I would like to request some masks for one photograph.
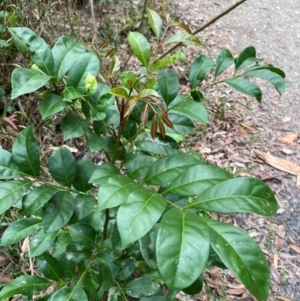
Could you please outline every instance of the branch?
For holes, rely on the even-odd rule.
[[[194,31],[193,30],[192,35],[194,35],[202,31],[211,25],[234,9],[247,0],[241,0],[239,1],[224,11],[212,19],[202,26],[198,28]],[[164,53],[158,58],[156,59],[154,63],[159,60],[163,58],[184,43],[180,42],[176,44]]]

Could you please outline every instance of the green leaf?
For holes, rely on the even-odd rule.
[[[92,185],[89,181],[96,167],[94,163],[89,159],[87,157],[76,163],[76,174],[75,178],[73,182],[73,185],[77,191],[85,192],[89,190],[92,186]]]
[[[57,192],[48,203],[48,206],[43,215],[43,219],[44,229],[45,233],[53,232],[61,229],[68,223],[72,216],[74,211],[75,205],[74,198],[70,192],[66,191],[67,192]]]
[[[122,87],[115,87],[109,91],[109,93],[117,97],[124,98],[125,100],[128,96],[128,94],[127,90]]]
[[[213,211],[222,213],[243,212],[256,213],[262,215],[270,216],[276,214],[279,207],[272,191],[265,183],[258,179],[252,178],[233,178],[214,185],[202,193],[189,207],[194,207],[208,211]]]
[[[61,96],[56,94],[57,93],[49,93],[45,95],[42,100],[39,104],[39,110],[43,120],[50,116],[62,111],[62,110],[68,106],[68,103],[64,102],[62,97]]]
[[[157,261],[159,270],[170,291],[173,292],[176,290],[185,288],[190,286],[201,274],[209,255],[209,230],[201,221],[199,216],[193,213],[187,212],[183,212],[177,209],[170,209],[163,217],[160,226],[157,239]]]
[[[128,197],[131,192],[135,189],[138,189],[140,186],[130,178],[123,175],[114,175],[109,178],[108,181],[102,184],[98,192],[98,205],[101,210],[118,206],[124,202]]]
[[[74,87],[70,86],[69,87],[65,87],[65,89],[63,91],[63,101],[70,102],[71,102],[76,99],[83,97],[85,96],[83,94],[78,92]]]
[[[257,84],[251,82],[247,80],[240,78],[234,78],[230,79],[227,79],[223,81],[229,85],[229,86],[242,93],[250,96],[256,98],[256,100],[260,102],[262,97],[262,93],[260,89]]]
[[[51,282],[47,281],[46,279],[35,276],[24,275],[17,278],[13,280],[4,287],[0,292],[0,298],[3,299],[11,297],[13,297],[19,294],[25,296],[31,296],[36,292],[41,291],[45,289],[51,285]]]
[[[118,211],[117,220],[118,230],[120,234],[122,242],[122,246],[125,247],[131,243],[139,239],[143,236],[153,227],[160,217],[165,209],[167,204],[166,199],[155,193],[154,192],[144,188],[140,188],[135,190],[129,195],[127,199],[120,207]]]
[[[191,66],[189,74],[189,80],[191,84],[191,88],[192,90],[201,83],[206,76],[210,71],[213,68],[214,64],[213,60],[209,57],[204,55],[200,55],[199,57],[195,59]]]
[[[21,171],[28,175],[31,175],[35,177],[38,175],[40,168],[40,161],[38,145],[33,132],[33,125],[30,125],[19,133],[14,142],[12,149],[12,156],[13,160]]]
[[[252,63],[256,62],[256,50],[253,46],[249,46],[242,50],[242,51],[239,55],[235,63],[235,69],[236,71],[241,69]]]
[[[250,77],[258,77],[266,80],[273,84],[279,94],[282,94],[285,90],[286,85],[284,80],[280,73],[281,70],[279,69],[278,73],[277,73],[272,70],[276,70],[277,68],[266,66],[260,66],[262,67],[257,67],[249,70],[241,74],[241,76]]]
[[[158,230],[157,228],[153,227],[150,231],[139,240],[139,244],[141,253],[146,264],[153,269],[157,270],[156,253],[156,245]]]
[[[86,78],[89,74],[95,76],[95,77],[99,74],[100,66],[99,61],[96,55],[92,53],[83,53],[78,56],[75,62],[73,60],[71,69],[69,71],[67,81],[67,86],[72,86],[76,89],[81,93],[85,94],[85,82]]]
[[[142,99],[142,98],[146,98],[151,96],[159,98],[161,96],[153,89],[143,89],[139,91],[138,96],[138,97]]]
[[[89,124],[87,120],[83,119],[78,115],[72,112],[70,112],[63,118],[62,125],[62,130],[64,138],[64,140],[67,140],[72,138],[76,138],[82,136],[87,132]]]
[[[136,268],[135,262],[133,259],[129,258],[128,258],[120,262],[120,271],[117,278],[122,281],[127,279],[128,277],[132,275]]]
[[[37,257],[37,266],[46,278],[59,282],[62,280],[62,275],[61,266],[57,260],[51,255],[47,252],[45,252],[45,253]]]
[[[7,210],[12,206],[18,202],[22,197],[30,188],[32,184],[32,182],[31,181],[27,181],[15,180],[17,181],[0,182],[0,214],[4,213]]]
[[[127,89],[131,89],[134,84],[135,89],[136,88],[140,88],[140,85],[138,81],[137,80],[137,76],[134,72],[130,71],[125,71],[120,73],[120,79],[123,84]]]
[[[147,8],[147,14],[150,26],[154,33],[158,41],[160,36],[162,28],[162,20],[158,14],[158,13],[151,9]]]
[[[44,233],[44,231],[45,230],[41,229],[34,235],[35,236],[31,239],[29,247],[30,249],[30,258],[35,257],[40,255],[47,251],[52,245],[58,233],[59,232]]]
[[[213,185],[233,177],[227,172],[219,167],[202,164],[201,165],[193,166],[188,168],[177,177],[169,184],[164,193],[168,193],[185,196],[192,195],[197,195],[203,193],[207,189]]]
[[[194,131],[195,127],[194,123],[190,119],[179,113],[172,113],[171,110],[168,114],[168,118],[170,119],[173,124],[174,128],[172,129],[170,128],[166,128],[167,134],[168,135],[174,138],[175,140],[179,141],[181,141],[173,137],[174,133],[176,136],[181,135],[183,141],[184,140],[186,139],[186,135],[188,135]]]
[[[162,138],[159,134],[156,138],[153,138],[148,134],[144,136],[141,139],[136,142],[136,146],[140,149],[144,151],[149,152],[154,154],[169,155],[178,153],[177,149],[178,147],[178,143],[177,145],[176,141],[169,137]]]
[[[168,297],[162,296],[154,296],[150,297],[141,299],[141,301],[174,301],[174,299]]]
[[[134,152],[127,154],[126,159],[124,163],[127,169],[128,175],[130,178],[135,179],[144,177],[147,172],[149,168],[157,159],[154,157],[144,152],[138,151],[134,151]]]
[[[84,195],[80,194],[75,197],[75,213],[79,220],[80,220],[87,216],[92,212],[94,207],[96,203],[96,200],[94,196],[90,195]]]
[[[152,69],[152,71],[158,70],[170,65],[171,65],[175,62],[179,60],[183,60],[187,58],[186,57],[185,54],[181,51],[177,51],[176,53],[167,58],[161,60],[157,60],[153,65],[151,69]]]
[[[14,244],[29,236],[38,230],[42,227],[42,221],[39,219],[32,218],[29,218],[25,219],[21,219],[11,224],[4,232],[1,238],[1,242],[0,245],[2,246],[6,246]]]
[[[217,221],[211,220],[206,220],[206,223],[210,230],[211,241],[211,245],[223,262],[238,278],[242,282],[252,295],[256,297],[260,301],[266,301],[268,298],[270,282],[270,276],[268,264],[263,253],[259,247],[246,233],[231,225]]]
[[[12,154],[7,151],[3,149],[0,149],[0,179],[10,179],[25,176],[26,174],[19,170],[19,169],[16,164],[13,160],[12,158]]]
[[[141,33],[137,32],[129,32],[128,36],[127,38],[130,46],[134,54],[137,58],[142,64],[143,66],[148,67],[150,59],[151,51],[151,47],[148,41]]]
[[[209,120],[207,111],[205,107],[201,104],[197,102],[190,98],[187,98],[189,99],[180,102],[171,107],[171,111],[170,112],[174,111],[178,112],[187,117],[193,120],[200,121],[200,122],[209,123]]]
[[[53,253],[52,255],[57,258],[58,258],[62,257],[63,253],[65,255],[66,250],[67,246],[72,244],[73,243],[74,243],[69,233],[63,232],[59,232],[59,233],[54,243],[53,249]],[[52,232],[55,233],[57,232]]]
[[[47,75],[44,74],[39,71],[26,68],[15,68],[12,74],[12,89],[11,98],[12,100],[22,95],[30,93],[35,91],[46,84],[51,78],[51,76]]]
[[[65,147],[61,147],[63,148],[58,148],[53,151],[49,159],[49,164],[48,162],[49,168],[50,174],[51,174],[55,181],[62,185],[70,187],[72,184],[75,178],[76,172],[76,167],[73,156],[69,149]]]
[[[157,82],[158,88],[167,106],[175,99],[179,91],[179,82],[178,78],[176,74],[173,70],[169,69],[164,69],[159,71],[158,76],[158,80]]]
[[[96,236],[96,232],[93,227],[87,224],[81,223],[77,223],[69,226],[69,231],[72,238],[75,242],[81,245],[83,245],[91,247],[94,245]]]
[[[216,62],[215,77],[219,76],[221,74],[229,67],[234,63],[234,59],[231,53],[228,49],[223,49],[217,58]]]
[[[165,41],[164,44],[177,43],[182,43],[186,45],[190,45],[201,46],[202,44],[202,42],[195,36],[191,34],[187,33],[177,33]]]
[[[89,179],[89,183],[99,184],[101,185],[106,183],[112,176],[120,174],[120,172],[119,170],[114,164],[110,163],[105,163],[100,166],[96,168],[92,175],[90,181]]]
[[[200,161],[195,158],[194,156],[182,153],[178,153],[178,154],[167,156],[163,158],[156,161],[149,169],[145,177],[144,182],[151,185],[161,185],[169,183],[173,180],[188,168],[195,165],[199,165]]]
[[[26,195],[25,196],[22,201],[22,214],[25,215],[30,215],[32,214],[39,209],[46,203],[50,200],[53,195],[57,192],[57,189],[52,186],[49,186],[45,184],[34,188]]]
[[[66,36],[59,38],[53,47],[52,52],[54,60],[54,74],[56,78],[56,82],[58,83],[66,73],[72,66],[73,64],[80,54],[85,53],[86,50],[84,45],[80,44],[76,42],[71,38]]]
[[[202,291],[203,285],[203,274],[201,274],[190,286],[184,289],[183,290],[184,293],[189,295],[193,295],[198,294]]]
[[[31,29],[23,27],[17,27],[15,28],[10,28],[9,30],[15,40],[19,40],[22,43],[26,45],[30,52],[32,57],[33,62],[44,72],[49,75],[53,75],[53,71],[54,63],[52,53],[49,47],[44,40],[34,33]]]
[[[107,141],[101,137],[100,137],[94,133],[91,129],[88,129],[86,134],[86,138],[87,144],[91,152],[94,152],[99,151],[107,147]]]
[[[153,295],[158,290],[160,286],[157,282],[150,278],[145,277],[141,277],[133,280],[126,284],[124,288],[126,294],[134,298],[137,298],[149,296]]]

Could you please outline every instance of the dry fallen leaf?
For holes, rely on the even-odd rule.
[[[297,186],[300,185],[300,166],[297,165],[291,162],[281,158],[273,156],[268,153],[265,153],[261,151],[257,150],[255,150],[256,154],[260,157],[268,164],[278,169],[297,176]]]
[[[296,252],[300,254],[300,247],[296,245],[290,245],[291,248]]]
[[[286,136],[281,139],[283,143],[291,144],[291,145],[295,144],[296,140],[297,142],[298,134],[296,133],[288,133]]]
[[[276,296],[276,300],[277,299],[284,301],[292,301],[292,300],[286,297],[282,296]]]

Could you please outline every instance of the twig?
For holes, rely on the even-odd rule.
[[[192,35],[194,35],[202,31],[211,25],[224,16],[247,0],[240,0],[230,7],[212,19],[202,26],[198,28],[194,31],[193,30]],[[159,60],[163,58],[177,48],[183,44],[182,42],[179,42],[172,47],[161,55],[160,57],[156,59],[154,63]]]

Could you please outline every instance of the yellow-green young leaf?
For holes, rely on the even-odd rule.
[[[128,97],[128,93],[127,90],[122,87],[116,87],[112,89],[107,93],[109,93],[117,97],[123,98],[127,98]]]
[[[90,74],[88,74],[85,80],[85,88],[88,94],[88,95],[92,95],[96,92],[97,88],[97,82],[95,76],[94,76]]]
[[[148,67],[150,59],[151,51],[151,47],[149,42],[148,41],[141,33],[137,32],[129,32],[128,37],[128,41],[133,52],[137,58],[143,65],[143,66]]]
[[[159,15],[154,11],[148,8],[147,9],[147,14],[149,22],[149,23],[157,39],[159,40],[160,35],[162,27],[162,21]]]
[[[159,98],[161,96],[153,89],[146,89],[139,91],[138,96],[139,98],[143,98],[147,97],[152,96]]]
[[[168,39],[164,44],[177,43],[183,43],[187,45],[193,45],[198,46],[203,45],[201,41],[195,36],[191,34],[185,33],[177,33]]]

